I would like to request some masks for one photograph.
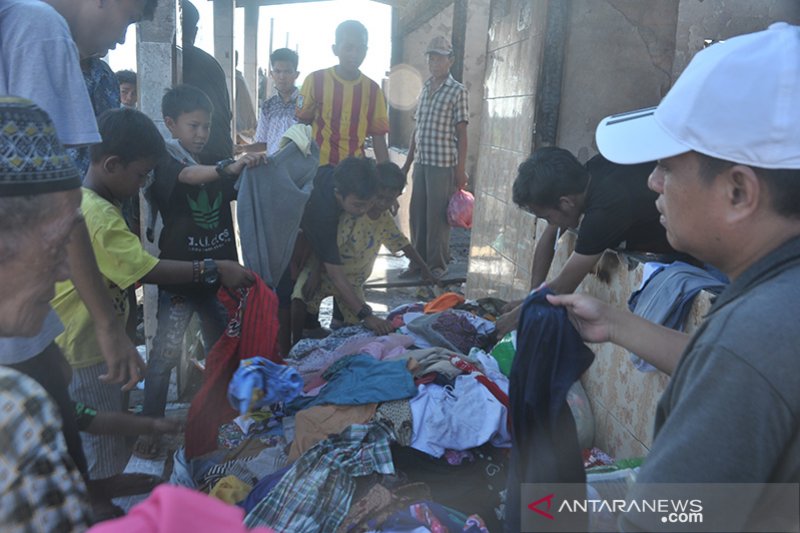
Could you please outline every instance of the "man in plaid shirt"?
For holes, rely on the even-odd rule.
[[[466,186],[468,178],[465,169],[467,152],[468,96],[467,89],[449,74],[454,60],[453,46],[446,37],[438,36],[431,41],[426,51],[431,76],[423,86],[415,116],[416,126],[411,138],[409,151],[403,170],[407,173],[416,155],[417,161],[413,174],[413,187],[410,208],[411,242],[436,277],[442,276],[446,271],[449,258],[449,227],[446,214],[449,199],[457,186],[460,190]],[[408,275],[418,274],[409,270]]]

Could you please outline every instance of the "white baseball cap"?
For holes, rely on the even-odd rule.
[[[767,30],[735,37],[712,45],[696,55],[658,106],[610,116],[601,121],[596,131],[596,140],[599,151],[609,160],[622,164],[635,164],[674,156],[691,151],[721,159],[760,168],[800,169],[800,27],[780,22],[771,25]]]

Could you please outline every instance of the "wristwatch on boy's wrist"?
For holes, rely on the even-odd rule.
[[[236,162],[235,158],[228,158],[218,162],[215,167],[216,171],[220,178],[226,178],[234,175],[226,170],[228,166]]]
[[[358,312],[356,316],[359,321],[363,321],[368,317],[373,315],[373,310],[369,305],[365,303]]]
[[[201,283],[207,287],[214,287],[219,282],[220,278],[218,267],[215,261],[207,258],[203,260],[200,277]]]

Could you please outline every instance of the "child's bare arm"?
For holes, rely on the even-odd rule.
[[[363,319],[364,325],[379,335],[384,335],[392,332],[394,329],[390,322],[379,318],[372,315],[371,310],[364,301],[359,298],[345,274],[342,265],[325,263],[324,265],[327,273],[342,299],[341,303],[345,305],[357,316],[361,313],[363,309],[368,309],[368,314]]]
[[[142,282],[161,285],[197,283],[201,281],[201,270],[204,266],[202,261],[195,262],[191,261],[181,261],[162,259],[157,263],[155,267],[142,278]],[[234,289],[248,287],[255,281],[252,273],[234,261],[226,260],[215,260],[221,282],[225,287]]]
[[[134,415],[122,412],[110,412],[98,411],[85,431],[92,434],[128,435],[178,433],[183,426],[179,420],[171,418],[158,418]]]
[[[255,143],[239,145],[238,144],[234,146],[234,150],[236,155],[243,153],[251,153],[266,152],[266,143],[262,142],[257,142]]]

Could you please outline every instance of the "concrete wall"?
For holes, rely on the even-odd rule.
[[[648,2],[633,0],[572,0],[569,5],[558,125],[557,144],[573,151],[583,162],[596,152],[593,133],[599,120],[608,114],[657,104],[695,52],[702,48],[704,39],[719,39],[762,29],[777,19],[800,23],[800,3],[795,0],[691,0]],[[529,289],[530,270],[536,238],[546,226],[511,204],[511,189],[517,165],[531,152],[547,4],[547,0],[493,0],[491,8],[483,106],[475,187],[476,201],[467,287],[467,297],[493,295],[508,299],[523,297]],[[652,441],[653,419],[657,402],[669,378],[659,372],[644,374],[632,368],[625,351],[608,344],[593,346],[598,358],[582,380],[594,410],[597,445],[619,457],[645,455]],[[610,284],[591,274],[578,289],[622,307],[641,280],[641,266],[630,267],[613,253],[605,254],[612,271]],[[560,270],[574,245],[574,233],[560,239],[550,275]],[[689,322],[690,329],[699,322],[709,303],[706,295],[697,301]]]
[[[531,151],[538,65],[542,54],[544,23],[547,5],[544,0],[508,2],[498,0],[492,3],[487,49],[480,139],[478,145],[478,159],[474,187],[476,199],[471,245],[467,290],[469,296],[493,295],[507,299],[524,294],[529,284],[531,247],[536,225],[534,218],[511,204],[511,188],[517,166]]]
[[[593,0],[572,0],[566,46],[557,145],[569,149],[583,162],[597,152],[594,142],[594,129],[603,117],[620,111],[656,105],[672,85],[671,72],[675,48],[675,29],[678,12],[678,2],[643,2],[636,0],[597,1]]]
[[[737,35],[765,29],[774,21],[784,21],[794,24],[800,24],[800,3],[796,0],[680,0],[676,33],[676,43],[675,60],[672,71],[675,78],[681,73],[695,53],[703,48],[705,39],[722,40]]]

